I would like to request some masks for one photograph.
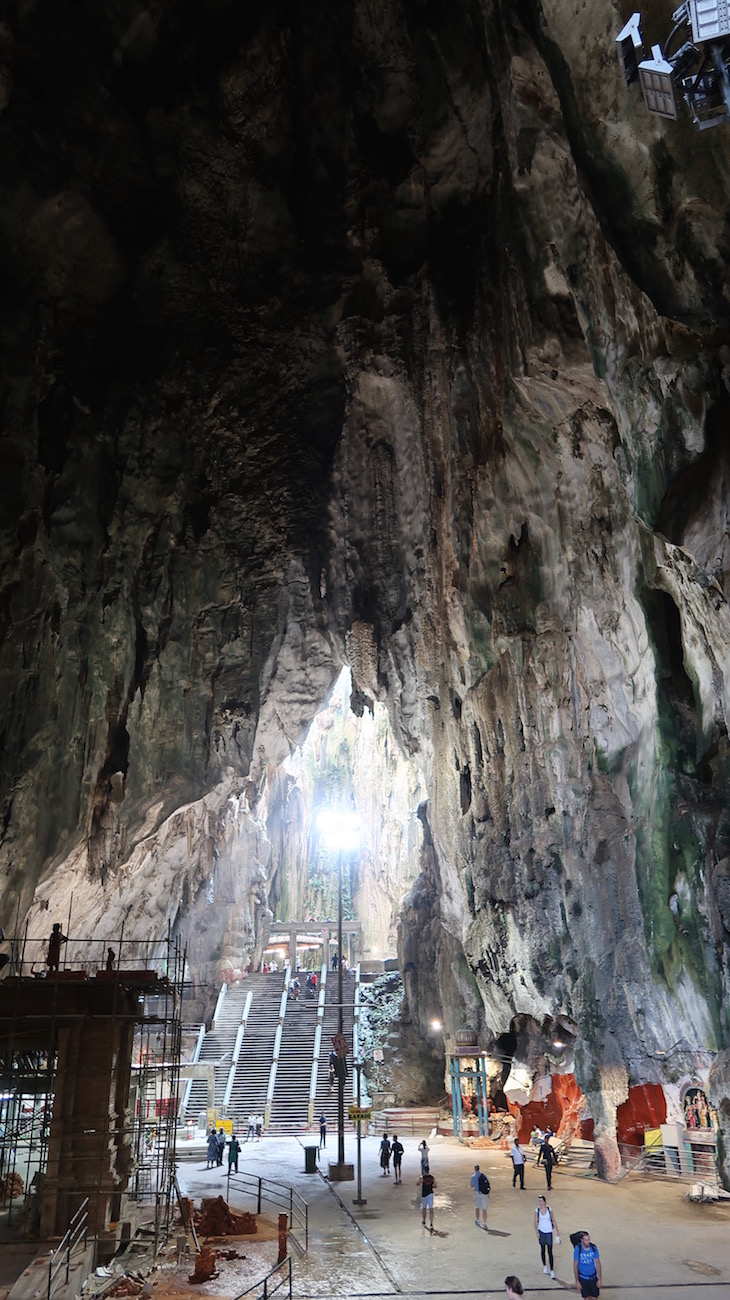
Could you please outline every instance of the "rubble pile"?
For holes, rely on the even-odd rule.
[[[209,1238],[243,1235],[254,1235],[257,1231],[256,1217],[249,1212],[232,1211],[222,1195],[215,1198],[203,1199],[200,1211],[195,1214],[195,1226],[199,1236]]]

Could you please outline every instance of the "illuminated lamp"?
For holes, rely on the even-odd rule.
[[[647,107],[653,114],[672,119],[677,119],[677,107],[674,89],[672,65],[665,58],[660,45],[654,45],[652,49],[652,59],[643,61],[639,65],[639,78],[644,99]]]

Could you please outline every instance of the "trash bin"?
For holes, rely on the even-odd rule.
[[[305,1160],[305,1173],[313,1173],[317,1172],[317,1164],[318,1146],[304,1146]]]

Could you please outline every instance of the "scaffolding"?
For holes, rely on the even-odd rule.
[[[140,941],[123,938],[99,940],[62,935],[59,942],[13,936],[0,981],[0,1214],[22,1234],[43,1237],[62,1234],[85,1197],[91,1205],[90,1236],[96,1239],[96,1261],[110,1257],[123,1243],[140,1238],[157,1250],[170,1233],[174,1208],[176,1123],[179,1104],[182,1000],[186,960],[177,937]]]

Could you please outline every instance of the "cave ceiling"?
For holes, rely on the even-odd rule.
[[[421,871],[402,908],[399,949],[411,1018],[420,1027],[437,1003],[452,1031],[468,1020],[483,1034],[573,1035],[576,1071],[606,1140],[629,1083],[694,1075],[727,1045],[727,965],[730,934],[728,507],[729,131],[653,118],[620,76],[613,43],[630,7],[563,0],[240,4],[235,0],[17,0],[0,23],[0,215],[3,481],[0,496],[0,813],[3,916],[41,935],[73,898],[79,925],[96,934],[123,922],[139,937],[187,925],[194,960],[212,961],[212,935],[244,959],[258,952],[271,908],[272,846],[265,820],[284,770],[345,663],[352,669],[354,710],[385,706],[396,745],[423,780]],[[663,40],[672,16],[656,4],[646,13],[646,39]],[[212,874],[219,892],[215,926],[205,919]]]

